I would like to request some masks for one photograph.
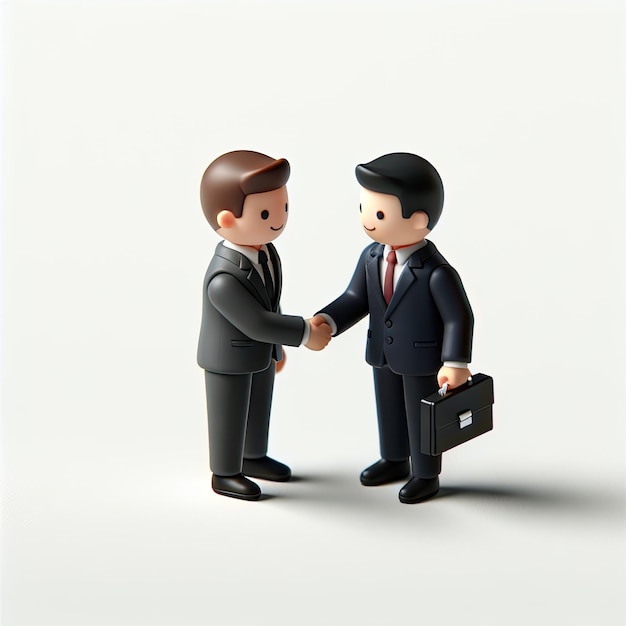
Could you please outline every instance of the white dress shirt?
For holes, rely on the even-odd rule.
[[[413,253],[427,245],[427,240],[423,240],[415,244],[405,247],[400,248],[395,250],[397,263],[394,269],[393,288],[395,289],[400,276],[406,265],[410,257]],[[381,287],[384,287],[386,271],[387,271],[387,259],[388,255],[392,250],[391,246],[385,244],[380,266],[380,277]]]

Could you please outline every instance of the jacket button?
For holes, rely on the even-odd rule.
[[[388,344],[392,344],[393,342],[393,337],[386,337],[386,343]]]
[[[393,326],[393,322],[391,320],[387,320],[385,323],[385,325],[387,328],[391,328]]]

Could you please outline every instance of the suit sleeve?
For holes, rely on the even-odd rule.
[[[208,297],[213,306],[238,329],[253,340],[265,343],[299,346],[303,338],[305,323],[303,317],[284,315],[269,311],[234,277],[226,273],[222,273],[215,276],[208,284]]]
[[[471,359],[474,319],[471,307],[458,273],[450,265],[443,265],[436,268],[433,272],[430,279],[430,290],[443,321],[442,361],[456,361],[469,363]]]
[[[328,315],[335,322],[337,329],[336,335],[343,333],[362,319],[369,313],[368,297],[366,280],[366,263],[370,256],[371,245],[363,251],[351,280],[345,292],[335,300],[317,313]]]

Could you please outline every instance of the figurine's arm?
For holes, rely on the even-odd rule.
[[[470,375],[467,365],[471,360],[474,317],[467,296],[457,272],[450,265],[443,265],[433,271],[430,281],[430,289],[444,324],[442,351],[441,358],[445,365],[438,371],[438,381],[441,386],[446,381],[451,389],[465,382]]]
[[[317,313],[329,323],[333,331],[333,336],[343,333],[366,316],[369,312],[366,278],[366,263],[369,258],[370,246],[363,251],[351,280],[345,292],[335,300]]]
[[[250,338],[260,342],[299,346],[302,342],[306,323],[302,317],[278,314],[267,310],[262,305],[235,277],[229,274],[223,273],[213,277],[208,286],[208,297],[215,308],[237,328]]]

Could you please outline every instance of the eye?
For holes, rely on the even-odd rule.
[[[359,210],[361,214],[362,212],[362,206],[363,205],[359,204]]]
[[[382,211],[378,211],[376,214],[376,217],[380,220],[384,219],[384,213]]]
[[[269,216],[269,211],[265,210],[264,209],[261,213],[261,217],[263,220],[267,220]]]
[[[288,203],[286,203],[285,206],[285,212],[288,212]]]

